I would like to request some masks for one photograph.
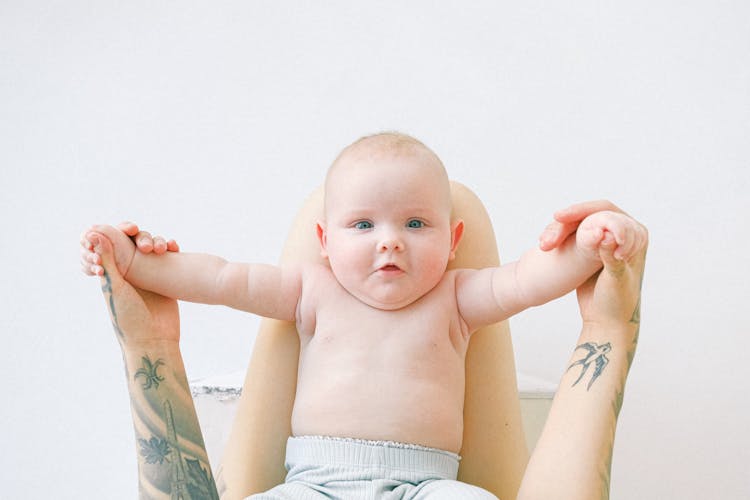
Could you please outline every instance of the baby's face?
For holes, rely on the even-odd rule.
[[[389,154],[351,156],[341,159],[326,186],[326,223],[318,229],[324,256],[328,258],[333,272],[340,284],[350,293],[368,305],[382,309],[392,310],[401,308],[413,302],[431,290],[442,278],[448,262],[453,257],[461,230],[455,239],[450,220],[451,208],[449,183],[442,167],[436,169],[432,158],[421,154]]]

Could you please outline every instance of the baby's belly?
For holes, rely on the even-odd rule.
[[[333,357],[317,357],[302,352],[299,379],[292,421],[293,435],[320,435],[411,443],[456,452],[460,452],[463,430],[464,368],[462,356],[454,352],[445,352],[443,356],[426,357],[421,360],[412,356],[385,357],[369,356],[356,360]]]

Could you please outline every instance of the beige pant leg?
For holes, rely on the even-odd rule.
[[[488,490],[503,500],[515,499],[528,459],[528,452],[523,432],[512,343],[507,321],[481,329],[473,334],[468,348],[466,363],[466,387],[464,417],[464,435],[458,479]],[[463,219],[465,224],[464,236],[451,267],[462,268],[480,268],[500,265],[497,246],[490,219],[482,203],[471,190],[460,184],[453,182],[452,188],[455,217]]]
[[[249,364],[237,412],[223,457],[218,477],[218,485],[223,499],[243,499],[250,494],[262,492],[284,482],[286,472],[284,466],[286,440],[291,434],[291,413],[296,390],[296,383],[299,352],[299,340],[294,323],[265,319],[261,323]],[[323,191],[320,187],[305,201],[292,225],[282,254],[281,263],[298,262],[318,262],[322,260],[315,234],[315,223],[323,217]]]

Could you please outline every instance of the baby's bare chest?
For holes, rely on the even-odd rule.
[[[338,359],[346,363],[367,363],[371,359],[383,360],[389,359],[399,364],[400,358],[405,363],[419,363],[421,359],[430,364],[447,360],[463,359],[468,340],[463,333],[455,301],[446,291],[438,289],[400,310],[383,310],[371,307],[344,292],[335,291],[318,300],[315,315],[315,324],[310,337],[301,339],[307,355],[324,357],[329,360]]]

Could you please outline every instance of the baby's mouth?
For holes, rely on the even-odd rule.
[[[390,272],[401,271],[401,270],[397,265],[393,264],[387,264],[383,266],[379,269],[382,271]]]

